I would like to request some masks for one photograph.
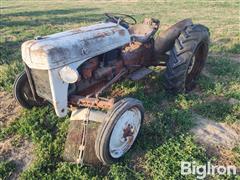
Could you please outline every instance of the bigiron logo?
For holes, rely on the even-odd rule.
[[[196,177],[199,179],[202,179],[206,177],[208,175],[236,175],[236,167],[234,166],[215,166],[210,163],[212,162],[207,162],[207,164],[203,165],[197,165],[197,163],[193,161],[194,162],[188,162],[182,161],[181,164],[181,174],[184,175],[188,175],[192,174],[197,176]]]

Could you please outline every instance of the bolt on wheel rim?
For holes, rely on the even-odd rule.
[[[109,150],[110,154],[113,158],[119,158],[125,154],[131,147],[136,138],[140,128],[141,124],[141,114],[140,110],[136,107],[134,107],[124,112],[118,120],[111,134],[109,146]]]

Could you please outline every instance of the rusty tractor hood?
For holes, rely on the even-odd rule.
[[[24,42],[21,47],[22,53],[22,58],[25,63],[31,68],[38,69],[45,69],[45,70],[57,68],[78,61],[84,61],[88,59],[101,54],[122,46],[130,42],[130,36],[128,30],[117,24],[109,22],[111,23],[101,23],[87,27],[83,27],[76,29],[58,33],[47,36],[41,37],[36,40],[32,40]]]

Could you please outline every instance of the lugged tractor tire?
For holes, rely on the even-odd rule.
[[[188,91],[192,90],[195,85],[195,82],[203,68],[206,60],[207,60],[209,42],[209,38],[210,34],[208,28],[199,24],[187,26],[180,34],[176,40],[174,45],[170,52],[169,61],[168,59],[166,70],[164,74],[165,80],[164,85],[167,91],[174,93],[188,92]]]

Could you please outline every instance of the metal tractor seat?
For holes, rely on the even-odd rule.
[[[132,41],[136,41],[144,43],[145,42],[149,40],[155,34],[159,27],[160,22],[157,20],[146,18],[142,24],[137,24],[130,26],[128,30],[131,36]]]

